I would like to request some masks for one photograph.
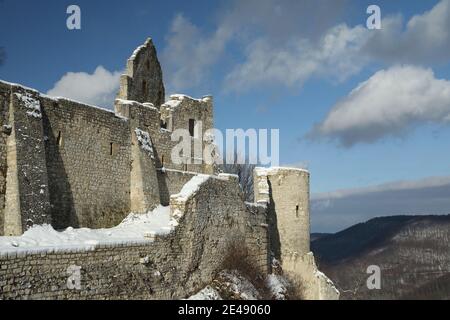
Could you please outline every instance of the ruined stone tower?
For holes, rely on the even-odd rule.
[[[294,255],[304,255],[310,251],[310,239],[309,230],[310,226],[309,207],[309,174],[306,170],[291,168],[255,168],[255,201],[268,201],[270,211],[269,218],[273,221],[272,225],[277,226],[277,230],[271,233],[271,243],[275,258],[280,259],[285,265]]]
[[[270,249],[274,258],[280,261],[284,272],[290,277],[292,281],[300,283],[304,291],[304,299],[335,299],[339,297],[339,293],[330,283],[329,279],[317,269],[313,255],[310,251],[310,222],[309,199],[309,172],[303,169],[293,168],[273,167],[275,168],[255,168],[254,175],[254,189],[255,201],[267,204],[267,216],[269,228],[269,237]]]

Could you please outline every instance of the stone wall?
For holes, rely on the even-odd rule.
[[[45,155],[45,148],[43,130],[41,101],[39,93],[35,91],[26,89],[12,84],[10,90],[9,117],[8,121],[11,127],[11,132],[7,139],[7,167],[4,218],[4,235],[11,235],[19,234],[34,224],[51,223],[48,182]]]
[[[293,253],[301,255],[310,252],[310,235],[309,198],[309,173],[304,170],[292,168],[255,168],[255,201],[267,201],[269,205],[269,215],[270,223],[273,228],[271,235],[271,245],[274,251],[276,257],[282,259],[284,255],[288,256]]]
[[[256,262],[258,267],[263,273],[267,274],[271,272],[271,263],[272,259],[270,246],[269,223],[268,225],[267,207],[266,205],[251,203],[246,203],[247,210],[246,217],[246,233],[247,235],[245,239],[246,244],[249,249],[249,254],[252,260]]]
[[[143,103],[148,102],[158,107],[164,102],[165,92],[162,75],[162,71],[157,57],[156,50],[151,39],[147,39],[144,45],[137,48],[127,62],[126,73],[120,77],[120,90],[118,94],[118,98],[126,100],[133,100]]]
[[[255,202],[267,204],[267,211],[269,228],[270,248],[274,255],[281,263],[283,271],[287,277],[301,289],[302,297],[308,300],[326,299],[330,300],[339,299],[339,294],[331,280],[318,270],[313,255],[310,251],[309,179],[309,171],[295,168],[255,168],[254,175],[254,186]]]
[[[193,159],[194,139],[191,142],[191,154],[189,158],[190,164],[172,163],[172,152],[179,141],[172,141],[172,131],[161,127],[161,115],[158,109],[151,104],[143,104],[133,101],[117,99],[115,103],[115,110],[117,114],[130,120],[130,129],[139,128],[146,131],[150,134],[152,142],[155,147],[154,152],[156,168],[166,168],[183,171],[188,171],[202,173],[212,173],[209,167],[203,163],[195,164]],[[199,118],[205,119],[211,117],[211,119],[205,122],[208,127],[203,126],[203,132],[211,128],[212,124],[212,107],[211,103],[200,100],[186,98],[182,96],[179,101],[184,103],[182,114],[185,114],[185,121],[177,120],[180,129],[188,130],[189,116],[190,112],[197,114]],[[203,146],[201,138],[198,145],[202,148]],[[200,118],[200,113],[205,114]],[[163,106],[161,110],[166,109]],[[190,139],[188,136],[186,140]]]
[[[5,200],[6,186],[7,164],[7,136],[11,133],[12,129],[9,125],[9,111],[10,91],[10,87],[0,81],[0,236],[4,235],[4,214]]]
[[[169,99],[161,107],[161,121],[165,124],[167,132],[172,132],[179,129],[183,129],[185,133],[193,133],[193,136],[183,137],[187,140],[190,139],[190,154],[183,154],[186,165],[182,167],[189,171],[202,172],[212,174],[212,166],[202,163],[204,154],[203,152],[208,144],[211,143],[208,139],[204,139],[207,131],[213,128],[213,102],[212,97],[206,96],[201,99],[194,99],[185,95],[171,95]],[[194,124],[194,131],[190,132],[190,123],[192,120]],[[178,141],[171,143],[172,149]]]
[[[0,82],[0,117],[2,128],[0,145],[0,232],[10,235],[20,234],[33,224],[50,223],[58,229],[70,226],[98,228],[115,226],[131,211],[146,212],[161,203],[167,204],[172,191],[178,190],[185,179],[176,182],[161,174],[165,168],[177,170],[213,174],[213,167],[204,163],[202,159],[204,146],[203,133],[213,127],[213,106],[211,97],[195,99],[182,95],[173,95],[160,111],[160,107],[164,102],[164,88],[162,72],[152,40],[148,38],[144,45],[137,48],[127,62],[126,73],[122,77],[114,112],[62,98],[55,99],[43,95],[34,90],[8,83]],[[183,129],[189,133],[191,119],[203,125],[195,137],[183,137],[192,150],[184,150],[183,158],[188,161],[177,163],[172,162],[172,152],[180,141],[172,141],[172,130]],[[147,149],[151,149],[151,154],[143,149],[136,135],[137,130],[146,136]],[[170,131],[165,122],[170,122]]]
[[[187,171],[183,171],[165,168],[164,170],[158,170],[158,178],[159,184],[160,200],[162,205],[169,205],[170,201],[170,195],[176,194],[180,192],[183,186],[193,177],[198,173]]]
[[[2,234],[11,235],[20,234],[33,224],[51,223],[56,229],[70,226],[107,227],[117,225],[130,211],[130,190],[131,138],[128,120],[117,116],[112,112],[64,99],[54,99],[41,95],[36,91],[19,86],[0,82],[0,97],[2,128],[0,143],[1,152],[0,199]],[[153,182],[157,185],[156,177]]]
[[[161,117],[160,113],[158,109],[149,104],[141,104],[137,102],[117,99],[115,105],[115,109],[117,114],[130,119],[130,129],[137,127],[149,132],[152,142],[155,147],[155,162],[156,168],[167,168],[177,170],[212,174],[211,166],[201,163],[195,163],[194,146],[199,146],[198,152],[202,157],[202,151],[205,146],[205,142],[201,139],[197,139],[186,137],[186,141],[191,141],[191,154],[186,157],[189,163],[172,163],[172,152],[177,145],[179,145],[179,140],[172,141],[172,134],[173,130],[162,128],[160,123]],[[206,130],[211,129],[213,124],[212,117],[212,105],[210,100],[206,101],[194,99],[184,96],[177,96],[177,105],[174,112],[177,116],[177,126],[172,129],[184,129],[188,132],[189,127],[190,111],[196,118],[204,120],[201,137]],[[161,106],[161,115],[167,110],[167,106]],[[175,101],[169,99],[168,103]],[[197,140],[195,145],[194,140]]]
[[[130,177],[131,155],[131,135],[128,121],[122,117],[118,117],[112,112],[64,99],[55,100],[48,98],[42,98],[43,116],[47,166],[50,194],[50,201],[52,205],[52,225],[56,228],[63,228],[68,226],[97,228],[117,225],[130,211]]]
[[[236,239],[244,239],[251,246],[255,260],[260,268],[267,273],[268,267],[267,233],[264,223],[266,215],[255,207],[250,211],[242,201],[242,194],[235,178],[223,176],[219,178],[210,177],[203,181],[186,201],[174,200],[173,210],[183,207],[183,214],[178,217],[178,226],[167,236],[156,236],[155,241],[145,240],[138,243],[131,243],[100,245],[90,248],[61,248],[57,250],[37,250],[9,252],[0,253],[0,299],[176,299],[183,298],[196,292],[212,281],[213,275],[221,269],[222,259],[230,243]],[[75,265],[81,267],[81,290],[70,290],[67,286],[68,268]]]
[[[213,248],[207,248],[206,243],[216,236],[211,232],[221,232],[217,230],[209,230],[200,225],[192,228],[195,235],[195,242],[206,250],[210,250],[210,257],[214,260],[226,256],[227,246],[230,239],[237,241],[244,239],[256,265],[262,272],[267,273],[269,269],[269,261],[268,238],[266,214],[265,210],[260,210],[256,207],[251,209],[245,204],[237,176],[226,174],[221,174],[217,176],[203,176],[204,182],[200,178],[201,183],[197,190],[192,184],[192,180],[184,186],[180,193],[170,197],[170,205],[172,216],[178,218],[192,213],[206,217],[210,220],[216,220],[228,234],[222,238],[216,238]],[[208,264],[214,264],[214,261],[206,261],[197,268],[208,268]],[[221,252],[219,256],[212,251]],[[227,230],[233,230],[232,234],[227,232]],[[199,179],[198,175],[192,179]],[[223,214],[217,213],[223,211]]]
[[[323,273],[317,267],[313,253],[310,252],[302,255],[294,254],[284,257],[283,264],[283,270],[287,271],[288,276],[293,283],[297,283],[302,289],[302,294],[304,299],[313,300],[339,300],[340,294],[331,280]]]
[[[110,111],[62,98],[51,98],[21,86],[0,82],[0,97],[2,128],[0,147],[3,151],[0,158],[0,226],[3,235],[6,225],[8,235],[20,234],[32,224],[51,223],[57,230],[69,226],[98,228],[116,226],[130,211],[144,212],[161,203],[168,204],[170,194],[176,193],[188,179],[178,173],[180,180],[173,174],[161,175],[163,168],[194,172],[208,172],[206,164],[175,164],[171,162],[171,151],[179,141],[172,141],[170,131],[161,128],[159,110],[151,104],[117,99],[115,112]],[[204,101],[183,97],[177,98],[182,106],[176,113],[179,118],[191,109],[196,117],[205,121],[208,127],[212,125],[212,105],[209,98]],[[147,135],[151,154],[142,148],[136,136],[136,129]],[[187,124],[177,119],[177,124],[185,128]],[[9,209],[3,209],[7,204]]]

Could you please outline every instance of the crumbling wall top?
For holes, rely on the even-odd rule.
[[[142,103],[148,102],[159,108],[162,103],[164,103],[165,91],[163,81],[162,70],[159,61],[157,57],[157,53],[151,38],[148,38],[145,43],[136,49],[128,60],[125,73],[121,76],[120,85],[120,89],[117,97],[124,100],[133,100]]]

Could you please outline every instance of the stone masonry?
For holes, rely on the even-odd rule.
[[[255,203],[246,203],[237,176],[217,173],[214,166],[204,163],[201,151],[212,142],[208,135],[213,126],[213,100],[211,96],[195,99],[185,95],[170,95],[166,102],[162,72],[152,40],[148,39],[143,45],[137,48],[127,62],[125,74],[120,78],[120,88],[112,111],[62,98],[53,98],[19,85],[0,81],[0,236],[20,235],[35,225],[48,224],[58,231],[69,227],[108,228],[118,225],[130,212],[145,213],[159,205],[170,206],[171,215],[177,224],[168,235],[147,238],[131,243],[120,242],[79,247],[37,248],[30,250],[18,248],[0,252],[0,299],[179,299],[194,293],[209,283],[220,269],[227,248],[237,241],[247,246],[255,266],[265,274],[271,273],[272,258],[280,260],[285,271],[306,286],[306,299],[336,299],[338,294],[327,277],[318,271],[309,248],[309,173],[303,170],[284,168],[257,168],[254,173]],[[67,285],[67,269],[73,265],[81,266],[82,290],[72,290]],[[184,129],[190,150],[188,154],[178,154],[179,129]],[[172,162],[174,153],[182,159],[181,163]]]
[[[212,167],[194,160],[195,154],[185,155],[183,164],[171,163],[171,151],[178,142],[171,139],[172,131],[182,128],[188,130],[190,121],[202,123],[202,131],[192,138],[192,145],[197,142],[203,143],[203,132],[213,127],[212,98],[206,97],[198,100],[182,95],[173,95],[163,104],[164,89],[161,70],[152,41],[149,39],[133,53],[127,64],[126,85],[122,81],[114,112],[62,98],[52,98],[15,84],[0,82],[1,128],[0,147],[2,151],[0,162],[0,235],[20,235],[34,224],[50,223],[58,230],[69,226],[97,228],[115,226],[130,212],[146,212],[159,204],[168,205],[169,191],[177,193],[173,185],[181,186],[176,179],[170,179],[161,168],[201,173],[212,173]],[[145,94],[137,89],[137,82],[146,84]],[[147,136],[146,145],[141,145]],[[170,123],[171,127],[167,128],[166,123]]]
[[[200,290],[213,279],[214,273],[219,270],[222,262],[222,254],[233,241],[243,239],[253,248],[251,256],[263,273],[268,273],[268,263],[267,238],[265,213],[246,206],[243,201],[236,201],[243,197],[235,176],[222,175],[216,177],[210,176],[200,185],[198,190],[186,199],[175,195],[171,201],[175,202],[172,207],[174,211],[183,208],[183,214],[178,217],[179,225],[168,235],[133,243],[122,243],[103,245],[94,245],[86,248],[66,248],[0,252],[0,298],[7,299],[177,299],[184,298]],[[67,285],[69,266],[81,266],[81,289],[70,289]],[[213,214],[210,208],[215,208]]]
[[[270,247],[274,258],[280,261],[284,272],[288,274],[292,280],[300,282],[304,290],[304,295],[310,299],[335,299],[339,298],[339,293],[329,279],[317,269],[312,252],[310,252],[309,180],[310,173],[304,169],[290,168],[254,168],[254,188],[255,200],[259,203],[266,203],[268,208],[267,213],[269,228]]]

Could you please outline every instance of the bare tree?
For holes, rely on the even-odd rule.
[[[224,164],[220,165],[219,170],[225,173],[237,174],[239,178],[239,182],[244,194],[245,201],[252,202],[254,201],[253,176],[253,172],[255,165],[247,163],[241,164],[237,163],[238,155],[236,152],[234,155],[234,163],[230,164],[225,162],[224,160]]]

